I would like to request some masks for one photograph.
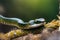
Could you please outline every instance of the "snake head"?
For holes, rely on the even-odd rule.
[[[44,23],[45,21],[45,19],[43,18],[38,18],[40,19],[35,19],[35,23],[37,24],[40,23]]]
[[[30,20],[29,23],[31,24],[35,24],[44,23],[45,21],[45,19],[43,18],[38,18],[40,19]]]

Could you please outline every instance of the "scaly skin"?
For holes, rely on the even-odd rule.
[[[26,29],[30,28],[30,25],[29,24],[24,22],[20,19],[16,18],[8,18],[1,15],[0,16],[0,23],[7,25],[10,25],[15,26],[20,29],[25,29],[28,28]]]
[[[33,27],[37,27],[30,24],[29,22],[24,22],[24,21],[22,21],[21,19],[18,19],[18,18],[8,18],[1,15],[0,15],[0,23],[5,24],[5,25],[11,25],[16,27],[20,29],[29,29]],[[41,24],[40,23],[36,25],[39,25],[40,26],[40,25],[43,25],[44,23],[41,23]],[[45,21],[45,20],[44,20]],[[32,26],[32,27],[31,27]]]

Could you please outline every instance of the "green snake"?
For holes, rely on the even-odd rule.
[[[17,30],[13,30],[5,34],[6,35],[9,37],[14,38],[13,36],[15,35],[18,36],[22,35],[27,34],[30,32],[36,31],[35,32],[37,31],[35,30],[39,30],[35,28],[42,26],[43,24],[44,26],[45,19],[43,18],[36,19],[34,20],[30,20],[29,22],[25,22],[22,20],[18,18],[11,18],[5,17],[1,15],[0,16],[0,23],[5,25],[9,25],[14,26],[18,28]],[[36,29],[32,31],[33,28],[34,28]],[[10,35],[13,34],[12,36]],[[40,28],[39,27],[39,29],[40,29]]]
[[[0,16],[0,23],[7,25],[10,25],[15,26],[20,29],[26,29],[33,28],[30,26],[33,26],[34,22],[34,20],[32,25],[32,20],[31,20],[28,22],[24,22],[23,20],[16,18],[8,18],[1,15]],[[37,25],[44,24],[42,23],[38,24],[35,25]],[[43,21],[45,21],[44,18]],[[37,19],[36,18],[36,20],[37,20]]]

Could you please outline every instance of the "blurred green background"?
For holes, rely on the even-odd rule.
[[[28,21],[32,19],[41,18],[41,17],[46,19],[46,21],[50,21],[55,18],[56,18],[57,13],[58,15],[59,7],[58,0],[0,0],[0,1],[5,7],[7,12],[6,12],[5,16],[12,17],[16,17],[20,18],[25,21]]]

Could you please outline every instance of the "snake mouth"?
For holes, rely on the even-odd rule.
[[[18,29],[18,27],[10,25],[1,24],[0,22],[0,32],[3,33],[8,33],[9,31]]]

